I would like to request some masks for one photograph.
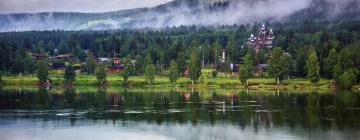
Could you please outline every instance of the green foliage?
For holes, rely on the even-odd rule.
[[[282,76],[291,76],[291,73],[293,69],[293,63],[292,59],[293,61],[292,57],[289,56],[289,54],[284,54],[281,56],[281,60],[280,60],[283,65],[283,67],[282,72],[283,70]]]
[[[242,84],[245,84],[247,80],[253,76],[254,70],[253,61],[250,54],[246,54],[244,58],[243,57],[244,63],[244,65],[240,68],[239,73],[239,79]]]
[[[226,50],[230,63],[236,63],[237,58],[237,54],[236,51],[237,53],[236,43],[234,38],[230,38],[232,39],[229,39],[229,41],[226,48],[227,48]]]
[[[172,60],[171,59],[170,66],[170,74],[169,78],[171,83],[175,85],[177,80],[179,76],[178,67],[176,61]]]
[[[203,74],[202,74],[199,79],[199,83],[201,83],[201,86],[206,86],[206,76]]]
[[[339,81],[341,79],[339,79],[343,72],[343,70],[338,62],[336,65],[335,63],[335,66],[333,68],[333,74],[332,75],[335,80],[335,81]]]
[[[153,61],[151,56],[150,53],[147,53],[144,60],[144,65],[146,66],[150,64],[153,64]]]
[[[323,68],[325,76],[328,78],[334,78],[333,75],[334,71],[334,67],[337,63],[337,53],[335,48],[331,49],[333,50],[330,50],[328,57],[324,60],[324,64]]]
[[[144,71],[144,67],[143,58],[142,59],[141,55],[136,55],[135,58],[135,73],[138,74],[142,75]]]
[[[42,32],[7,32],[1,34],[0,45],[0,70],[6,73],[19,74],[24,75],[36,73],[36,60],[28,54],[33,53],[47,54],[52,57],[62,54],[73,54],[75,58],[83,63],[87,61],[85,49],[97,57],[111,57],[114,52],[122,58],[127,55],[135,56],[136,62],[132,68],[131,75],[143,75],[146,65],[156,63],[156,66],[160,71],[170,65],[170,61],[175,59],[178,65],[178,70],[180,74],[187,69],[190,58],[191,50],[201,48],[198,58],[200,62],[204,57],[204,66],[209,67],[220,66],[219,59],[223,48],[226,52],[226,65],[237,62],[249,52],[254,63],[258,64],[267,63],[268,57],[271,51],[266,48],[257,53],[246,45],[246,41],[250,34],[259,31],[259,24],[251,25],[238,25],[216,27],[218,28],[189,26],[178,27],[157,31],[119,30],[108,33],[104,33],[101,31],[79,32],[56,31]],[[309,51],[316,51],[318,58],[321,76],[328,78],[338,79],[346,71],[352,69],[359,72],[360,66],[360,57],[359,48],[360,32],[359,28],[360,22],[357,20],[353,21],[341,21],[341,24],[330,22],[313,22],[285,24],[279,23],[273,25],[269,28],[273,28],[276,35],[273,46],[279,46],[289,54],[289,59],[282,57],[279,58],[278,64],[283,63],[285,68],[275,69],[271,75],[282,79],[287,76],[306,77],[306,61],[308,57]],[[95,72],[95,67],[90,68],[89,65],[85,70],[91,74]],[[292,59],[296,60],[294,64],[294,73],[292,73]],[[338,72],[335,72],[335,67],[338,67]],[[334,60],[335,54],[339,58]],[[333,53],[336,48],[338,53]],[[359,75],[356,81],[360,81]],[[336,73],[337,77],[334,77],[334,73]],[[269,67],[264,70],[268,71]]]
[[[177,58],[176,62],[177,61],[179,75],[181,76],[181,73],[185,71],[186,69],[186,65],[185,54],[180,52],[181,53],[176,54],[178,55]]]
[[[320,78],[320,68],[318,60],[316,53],[317,52],[310,52],[310,54],[307,59],[306,64],[307,72],[307,76],[310,80],[314,84],[319,82]]]
[[[296,64],[295,68],[296,72],[297,75],[302,77],[306,75],[306,67],[305,69],[306,63],[306,50],[305,52],[304,48],[299,48],[301,49],[296,50]]]
[[[88,74],[94,74],[96,69],[96,63],[94,57],[92,53],[90,53],[87,58],[86,61],[85,65],[85,69]]]
[[[215,78],[216,78],[218,74],[219,73],[215,70],[211,72],[212,76]]]
[[[217,42],[219,41],[215,41],[211,46],[213,51],[214,61],[213,60],[214,65],[218,65],[219,63],[221,51],[221,47],[219,43]]]
[[[74,67],[70,64],[68,64],[65,69],[64,76],[64,78],[67,84],[72,84],[75,80],[76,75]]]
[[[124,84],[128,84],[128,80],[132,72],[132,68],[131,59],[128,57],[125,61],[125,67],[124,69],[121,73],[121,74],[123,78]]]
[[[148,64],[145,69],[145,74],[144,72],[145,80],[146,84],[149,85],[153,85],[155,81],[154,82],[155,74],[155,69],[153,65],[152,64]]]
[[[196,82],[201,74],[201,63],[198,56],[198,52],[194,49],[192,49],[190,57],[189,70],[189,74],[191,81],[192,79],[192,83],[193,85],[195,81]]]
[[[96,77],[98,85],[105,86],[107,81],[106,79],[107,77],[107,73],[104,65],[99,65],[96,70]]]
[[[272,52],[272,59],[269,64],[268,69],[270,75],[274,76],[277,80],[277,82],[280,82],[285,76],[289,76],[292,69],[292,63],[293,65],[292,59],[289,55],[284,53],[281,49],[282,48],[276,47],[278,48],[274,48]]]
[[[355,85],[357,81],[357,77],[355,71],[353,70],[346,70],[339,78],[338,82],[341,87],[346,89],[350,88],[354,85]]]
[[[44,61],[39,61],[38,64],[37,77],[39,81],[40,84],[46,83],[48,79],[49,73],[49,71],[47,63]]]
[[[0,87],[3,83],[2,72],[0,70]]]
[[[27,48],[26,50],[25,45],[21,46],[23,47],[19,47],[16,51],[15,56],[15,61],[12,66],[12,73],[15,74],[23,74],[34,73],[36,70],[36,62],[28,53]]]

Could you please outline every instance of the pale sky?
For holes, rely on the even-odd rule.
[[[25,12],[29,13],[40,12],[85,12],[89,13],[98,12],[104,12],[115,11],[125,9],[129,9],[146,7],[150,7],[154,6],[168,2],[173,0],[0,0],[0,13],[21,13]]]

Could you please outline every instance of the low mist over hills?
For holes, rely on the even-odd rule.
[[[329,20],[356,19],[360,19],[360,2],[357,0],[175,0],[165,4],[150,8],[145,8],[103,13],[70,13],[65,12],[61,13],[57,12],[41,13],[0,14],[0,31],[4,32],[9,31],[49,30],[101,30],[131,28],[161,28],[169,26],[192,25],[202,25],[209,26],[253,23],[256,21],[261,22],[268,21],[291,22],[300,22],[306,20]]]

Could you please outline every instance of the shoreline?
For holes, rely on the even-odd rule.
[[[211,88],[222,88],[239,89],[262,90],[336,90],[336,88],[330,86],[330,80],[326,79],[321,79],[315,87],[311,82],[304,78],[290,79],[282,81],[282,84],[276,86],[275,79],[271,78],[267,78],[249,79],[249,86],[247,87],[243,86],[238,79],[224,78],[212,78],[206,79],[202,82],[198,82],[193,87],[191,84],[191,79],[184,77],[180,77],[177,83],[176,88],[194,88],[198,89]],[[163,76],[156,76],[154,85],[149,86],[145,84],[145,81],[143,77],[139,76],[130,77],[129,80],[128,85],[124,86],[123,81],[121,76],[112,75],[107,78],[107,88],[115,87],[138,88],[144,88],[148,87],[159,88],[169,88],[173,87],[168,78]],[[22,76],[20,77],[3,77],[3,84],[6,86],[38,86],[38,79],[33,76]],[[72,85],[76,87],[79,86],[89,86],[96,87],[96,80],[95,76],[90,76],[86,75],[76,77],[76,81]],[[60,77],[50,77],[53,82],[52,86],[57,87],[64,86],[64,79]],[[351,89],[355,92],[360,92],[360,85],[356,85]]]

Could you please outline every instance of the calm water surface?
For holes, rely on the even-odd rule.
[[[302,92],[274,91],[208,90],[195,91],[189,90],[169,90],[147,89],[127,90],[123,89],[115,90],[103,89],[93,90],[71,89],[53,89],[49,90],[41,89],[20,89],[4,87],[0,92],[0,140],[22,140],[26,139],[35,140],[101,140],[118,139],[143,140],[219,140],[248,139],[255,140],[260,139],[301,140],[305,139],[342,140],[360,139],[360,93],[344,92]]]

